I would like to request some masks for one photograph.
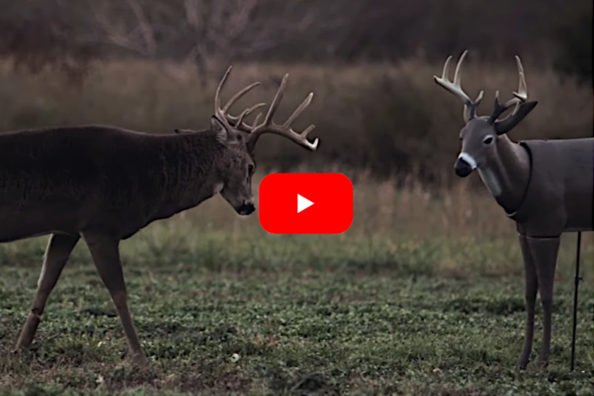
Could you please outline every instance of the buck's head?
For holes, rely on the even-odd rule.
[[[500,105],[498,92],[496,92],[494,110],[490,116],[477,116],[477,109],[483,96],[482,90],[473,101],[463,90],[461,86],[461,65],[467,53],[465,50],[456,65],[453,81],[448,79],[448,70],[451,56],[446,59],[441,77],[434,76],[435,82],[461,99],[464,104],[464,119],[466,124],[460,132],[461,149],[454,166],[457,176],[466,177],[474,170],[487,165],[498,158],[497,145],[498,139],[517,125],[536,105],[537,101],[527,102],[527,87],[523,68],[520,58],[516,56],[519,78],[519,87],[517,91],[512,93],[514,97]],[[506,117],[500,119],[501,115],[511,108],[515,109]]]
[[[220,193],[224,198],[236,211],[239,215],[248,215],[254,212],[255,208],[252,191],[251,181],[255,170],[255,162],[251,151],[247,149],[246,140],[242,133],[226,123],[213,116],[210,123],[210,131],[215,137],[222,147],[221,153],[218,157],[214,164],[216,176],[215,175],[216,184],[214,187],[215,194]]]
[[[259,103],[244,110],[237,116],[229,114],[229,110],[234,103],[248,92],[260,84],[260,82],[252,83],[236,93],[225,105],[221,107],[220,100],[220,92],[231,70],[230,66],[218,85],[215,95],[215,110],[211,122],[210,132],[214,132],[219,143],[223,144],[223,153],[217,165],[218,179],[221,183],[217,188],[226,201],[241,215],[248,215],[254,212],[255,206],[252,191],[252,178],[255,171],[254,148],[260,136],[266,133],[278,134],[312,151],[316,150],[319,141],[317,137],[312,143],[306,137],[314,128],[313,124],[300,133],[293,130],[290,124],[310,105],[314,93],[309,94],[283,124],[276,124],[272,119],[277,109],[286,85],[288,74],[285,75],[270,105],[267,109],[262,120],[262,113],[258,113],[251,123],[247,121],[256,110],[266,107],[266,103]]]

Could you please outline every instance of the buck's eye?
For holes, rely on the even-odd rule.
[[[491,135],[487,135],[483,140],[483,144],[488,145],[492,144],[494,140],[493,136]]]
[[[255,168],[253,164],[248,164],[248,172],[251,176],[254,172]]]

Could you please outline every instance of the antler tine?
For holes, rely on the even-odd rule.
[[[518,72],[519,81],[518,84],[518,90],[513,92],[513,97],[501,105],[499,101],[499,91],[496,90],[494,110],[489,119],[491,123],[498,121],[502,121],[514,115],[517,111],[521,103],[526,102],[528,98],[527,87],[524,69],[519,56],[515,56]],[[498,120],[497,118],[512,106],[515,106],[514,110],[509,115],[502,119]]]
[[[464,91],[461,86],[461,70],[462,64],[469,50],[465,50],[461,55],[456,65],[453,80],[450,80],[448,75],[449,71],[449,67],[452,56],[449,56],[445,61],[441,77],[434,76],[434,81],[448,91],[457,96],[464,102],[464,110],[463,114],[465,121],[468,121],[476,116],[476,110],[483,96],[483,91],[480,91],[475,100],[472,100]]]
[[[220,100],[220,93],[232,69],[232,66],[229,66],[220,81],[215,92],[215,96],[214,100],[215,104],[215,114],[219,115],[221,113]]]
[[[312,124],[306,128],[303,132],[299,133],[290,128],[284,128],[283,126],[272,123],[272,126],[261,129],[257,129],[250,137],[248,141],[248,146],[253,150],[258,139],[263,133],[270,133],[285,137],[294,142],[312,151],[317,149],[319,142],[319,138],[315,138],[312,142],[307,139],[307,135],[316,127]]]
[[[256,82],[249,85],[238,92],[221,108],[220,103],[220,94],[223,86],[226,81],[231,70],[229,66],[220,82],[215,93],[215,115],[223,121],[233,125],[237,129],[249,133],[247,144],[249,149],[252,151],[260,135],[267,133],[271,133],[283,136],[302,146],[311,150],[316,150],[319,142],[317,138],[312,142],[307,139],[308,134],[315,128],[314,124],[307,127],[303,132],[299,133],[293,130],[290,125],[310,104],[313,98],[313,93],[309,93],[307,96],[282,125],[276,124],[272,120],[282,98],[289,74],[285,74],[266,113],[262,122],[260,120],[263,113],[258,113],[254,121],[251,125],[243,121],[253,112],[265,106],[265,103],[259,103],[242,111],[239,116],[234,116],[227,113],[231,106],[245,94],[260,84],[260,82]]]
[[[253,125],[249,128],[251,133],[248,140],[248,148],[253,149],[259,137],[266,132],[283,136],[300,145],[308,149],[313,151],[317,149],[320,140],[317,138],[312,141],[308,141],[307,137],[311,131],[316,127],[313,124],[309,126],[301,133],[294,131],[290,126],[296,118],[302,114],[305,109],[309,106],[313,98],[313,92],[310,92],[297,108],[293,112],[282,125],[274,123],[272,119],[277,109],[285,89],[286,84],[289,74],[285,74],[267,112],[262,122],[258,123],[262,113],[258,114]]]
[[[462,62],[467,52],[466,50],[462,55],[456,67],[454,76],[454,80],[449,80],[448,74],[449,68],[449,64],[452,58],[451,55],[446,59],[441,77],[435,76],[434,74],[434,81],[448,91],[453,94],[457,96],[462,100],[465,105],[472,105],[474,102],[470,98],[463,90],[461,86],[461,73],[460,73]]]
[[[242,121],[254,111],[266,105],[265,103],[259,103],[243,111],[238,117],[227,113],[233,104],[250,91],[261,84],[259,81],[251,84],[243,88],[232,96],[222,108],[221,105],[221,92],[224,85],[225,84],[232,69],[232,66],[229,66],[218,84],[215,94],[215,115],[223,122],[230,123],[234,123],[236,128],[246,129],[249,133],[249,126]]]
[[[275,113],[282,98],[286,84],[289,75],[287,72],[283,77],[283,78],[279,87],[273,99],[264,119],[263,123],[266,124],[270,122],[274,114]]]
[[[315,129],[315,125],[313,124],[312,124],[306,128],[300,135],[305,138],[306,137],[307,137],[312,130]],[[313,143],[312,144],[316,147],[317,147],[319,139],[317,138],[315,138]]]
[[[522,101],[527,101],[528,97],[527,88],[527,84],[526,82],[524,69],[520,58],[517,54],[515,57],[517,65],[519,78],[519,86],[517,92],[513,92],[513,95],[518,99]]]
[[[223,112],[226,113],[236,101],[253,89],[258,86],[261,85],[261,82],[257,81],[245,87],[241,90],[236,93],[233,97],[231,97],[222,109]]]
[[[441,79],[443,80],[447,80],[448,78],[449,70],[449,65],[452,58],[451,54],[450,56],[448,56],[445,62],[443,67]],[[434,77],[435,79],[435,76]]]
[[[307,108],[310,104],[313,98],[314,94],[313,92],[310,92],[307,96],[294,112],[290,115],[283,125],[284,127],[288,126]]]
[[[251,130],[254,130],[259,123],[259,121],[262,115],[261,111],[260,113],[257,114],[253,123],[251,126]]]
[[[462,63],[466,56],[469,50],[465,50],[460,57],[457,63],[454,76],[454,80],[453,83],[461,89],[461,67]]]
[[[461,70],[463,62],[469,50],[465,50],[461,55],[456,65],[453,81],[448,78],[449,66],[452,56],[448,57],[445,62],[441,77],[434,76],[434,81],[448,91],[457,96],[464,102],[464,108],[463,117],[466,122],[475,117],[476,117],[476,110],[483,97],[483,91],[480,91],[475,100],[471,99],[461,86]]]
[[[236,128],[240,128],[241,127],[245,129],[249,129],[249,125],[243,124],[243,120],[247,117],[254,111],[267,105],[263,102],[255,105],[249,108],[244,110],[240,115],[239,117],[228,116],[228,118],[230,118],[237,122],[235,123]]]

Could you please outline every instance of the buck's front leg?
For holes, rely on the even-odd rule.
[[[127,300],[127,295],[123,273],[119,253],[119,240],[102,233],[92,232],[84,232],[83,236],[88,246],[97,269],[112,298],[122,324],[127,340],[131,357],[135,362],[145,364],[147,361],[140,345],[129,310]]]
[[[552,310],[554,286],[554,277],[557,258],[560,241],[560,237],[546,238],[529,238],[527,240],[535,264],[538,281],[538,286],[543,309],[543,341],[539,358],[539,362],[542,367],[547,367],[550,353],[552,318]]]
[[[32,342],[44,311],[48,298],[56,284],[67,261],[71,252],[80,238],[79,235],[53,234],[49,239],[45,254],[41,272],[38,282],[36,294],[32,306],[31,310],[18,338],[15,353],[20,350],[29,348]]]
[[[524,370],[529,362],[532,349],[534,329],[535,305],[538,284],[536,268],[532,254],[525,236],[519,234],[519,239],[524,262],[525,278],[525,291],[526,317],[526,321],[524,345],[518,361],[518,368]]]

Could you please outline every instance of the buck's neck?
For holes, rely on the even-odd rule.
[[[525,149],[518,144],[511,141],[505,134],[497,138],[497,157],[479,168],[479,174],[484,183],[496,200],[506,211],[511,212],[517,209],[521,204],[530,176],[530,161],[529,156]]]
[[[221,182],[216,166],[222,154],[223,147],[216,139],[215,135],[209,132],[200,132],[196,133],[187,133],[171,136],[162,143],[161,153],[163,166],[163,174],[165,178],[163,185],[163,196],[157,215],[159,217],[167,217],[184,210],[195,206],[218,193],[217,189]]]

